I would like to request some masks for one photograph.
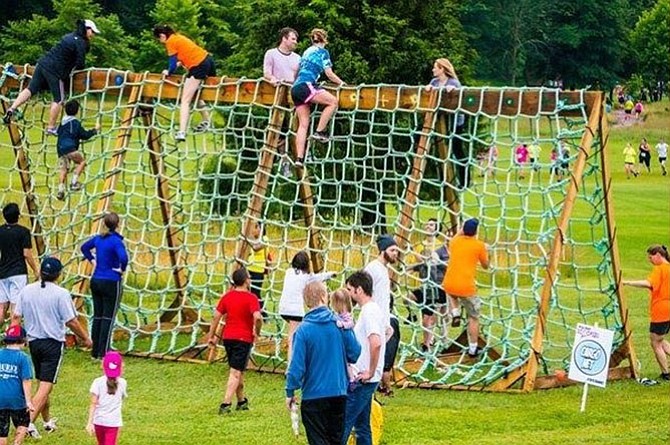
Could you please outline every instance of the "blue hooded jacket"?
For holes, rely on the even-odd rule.
[[[356,338],[352,329],[345,330],[337,327],[335,316],[327,306],[320,306],[306,313],[302,323],[294,334],[293,347],[293,352],[286,380],[286,391],[287,397],[293,397],[296,389],[302,389],[302,399],[307,400],[346,395],[348,386],[347,363],[355,363],[361,352],[361,347]]]

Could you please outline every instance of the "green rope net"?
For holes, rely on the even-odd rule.
[[[260,370],[284,370],[286,327],[277,312],[284,273],[296,251],[309,249],[310,232],[319,235],[324,269],[339,273],[329,286],[336,289],[347,275],[376,257],[375,235],[397,232],[420,136],[430,137],[418,201],[411,217],[409,246],[416,246],[424,238],[423,223],[432,216],[448,227],[471,216],[481,219],[479,237],[489,245],[492,269],[478,273],[477,282],[483,303],[480,334],[486,345],[479,359],[468,358],[461,328],[452,328],[439,316],[432,348],[422,352],[421,306],[409,298],[410,290],[428,285],[406,270],[414,255],[406,248],[403,262],[395,265],[394,310],[400,321],[402,335],[395,376],[408,384],[487,386],[528,361],[548,260],[575,161],[588,118],[582,90],[574,104],[561,102],[558,90],[538,89],[458,89],[459,109],[438,108],[431,130],[425,131],[424,116],[429,109],[401,107],[398,99],[385,99],[385,109],[339,109],[329,127],[333,138],[326,144],[310,142],[306,176],[302,179],[285,154],[276,156],[259,220],[267,230],[267,245],[274,258],[263,287],[266,316],[262,337],[254,349],[253,362]],[[58,255],[66,266],[62,284],[83,300],[82,315],[92,314],[89,294],[78,295],[76,285],[87,271],[78,246],[95,231],[100,199],[110,197],[109,209],[119,213],[131,263],[124,280],[123,300],[117,318],[114,348],[129,352],[159,356],[207,358],[202,340],[218,298],[228,286],[227,278],[236,266],[235,248],[242,240],[242,226],[268,130],[278,132],[292,144],[297,119],[286,106],[286,121],[279,127],[268,128],[274,107],[261,101],[206,104],[213,116],[212,128],[202,135],[190,132],[186,142],[177,146],[172,136],[180,115],[176,101],[158,98],[132,105],[120,92],[133,88],[163,87],[159,81],[133,81],[129,74],[111,70],[103,88],[70,93],[83,105],[80,117],[86,129],[102,123],[102,135],[81,146],[87,162],[82,191],[68,192],[64,201],[56,201],[57,181],[56,138],[45,135],[49,97],[31,100],[17,121],[32,180],[29,190],[37,205],[36,220],[48,254]],[[615,348],[625,340],[610,258],[601,169],[601,140],[596,140],[587,158],[551,295],[539,372],[540,376],[567,367],[576,323],[598,324],[615,332]],[[467,111],[461,105],[482,104],[487,92],[518,92],[537,91],[555,98],[551,111],[524,115],[520,104],[501,97],[499,107],[519,106],[513,115]],[[0,135],[0,175],[1,203],[26,201],[7,131]],[[257,94],[262,81],[223,79],[203,88]],[[534,165],[518,166],[513,159],[516,146],[537,143],[542,149]],[[308,183],[314,207],[313,227],[305,227],[303,185]],[[123,122],[127,109],[145,110],[146,116]],[[462,187],[453,173],[468,170],[470,186]],[[150,137],[159,137],[162,151],[151,158]],[[130,126],[129,142],[118,148],[119,132]],[[183,290],[177,285],[175,261],[183,270]],[[157,187],[156,170],[167,183],[164,196]],[[166,220],[179,243],[175,248],[166,235]],[[118,174],[114,192],[105,189],[105,181]],[[453,123],[465,115],[464,131],[456,133]],[[466,156],[458,158],[453,151],[459,140]],[[111,168],[113,156],[124,155],[119,167]],[[551,151],[562,144],[564,148],[552,162]],[[194,127],[201,118],[194,112],[189,126]],[[312,116],[311,132],[319,116],[318,109]],[[30,79],[21,77],[22,88]],[[444,117],[444,128],[436,123]],[[497,148],[497,159],[489,155]]]

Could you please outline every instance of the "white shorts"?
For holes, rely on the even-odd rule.
[[[18,275],[5,278],[0,280],[0,304],[8,302],[12,304],[16,304],[18,297],[19,293],[27,284],[27,275]]]

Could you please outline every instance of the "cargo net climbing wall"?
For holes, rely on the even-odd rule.
[[[2,203],[21,202],[24,225],[31,225],[39,255],[57,255],[66,266],[61,284],[72,291],[83,318],[93,313],[87,282],[92,272],[79,251],[81,243],[101,230],[101,219],[107,211],[117,211],[131,262],[123,281],[123,298],[116,320],[114,347],[128,353],[169,358],[222,360],[223,348],[210,349],[203,343],[217,300],[230,285],[229,276],[238,265],[249,265],[253,245],[264,245],[263,283],[264,327],[251,358],[255,368],[282,373],[285,368],[287,326],[277,312],[284,275],[297,251],[309,251],[313,270],[338,272],[328,284],[331,291],[342,286],[346,277],[378,256],[375,239],[382,232],[396,235],[403,258],[392,266],[394,312],[399,320],[401,339],[394,373],[397,385],[461,388],[529,389],[568,365],[576,324],[595,324],[614,331],[615,366],[629,357],[623,303],[617,292],[616,255],[611,255],[614,238],[608,223],[608,185],[604,166],[599,94],[581,91],[567,93],[551,89],[465,88],[453,91],[396,85],[362,86],[333,90],[341,104],[329,127],[328,143],[310,141],[304,170],[293,163],[296,123],[286,86],[275,87],[259,80],[210,78],[198,94],[185,143],[173,139],[178,121],[181,78],[94,69],[75,74],[70,87],[71,97],[81,101],[80,118],[85,128],[101,125],[101,134],[80,147],[87,161],[80,192],[67,190],[64,200],[57,200],[58,168],[55,137],[45,135],[50,97],[34,98],[0,136],[0,184]],[[433,246],[446,246],[465,220],[474,216],[480,220],[479,236],[488,246],[492,266],[476,275],[482,303],[479,342],[483,352],[474,359],[467,355],[466,323],[452,328],[447,309],[413,297],[415,288],[429,292],[438,285],[412,271],[412,266],[443,267],[447,264],[426,251],[426,222],[434,217],[442,227]],[[2,79],[3,107],[29,82],[31,68],[5,68]],[[203,107],[213,115],[207,131],[196,132]],[[321,110],[313,111],[310,133],[314,131]]]

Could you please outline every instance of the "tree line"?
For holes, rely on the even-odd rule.
[[[606,89],[630,79],[649,85],[668,81],[670,66],[670,0],[565,0],[558,2],[550,0],[146,0],[33,0],[3,0],[4,8],[0,14],[1,62],[33,63],[64,34],[71,31],[76,17],[92,18],[103,32],[93,43],[87,65],[158,72],[164,68],[166,59],[163,46],[152,37],[151,30],[155,24],[166,23],[200,43],[216,57],[219,72],[228,76],[260,77],[264,51],[276,43],[277,30],[288,25],[305,35],[314,27],[324,27],[330,34],[330,49],[337,71],[347,83],[388,83],[425,84],[431,77],[432,61],[439,57],[448,57],[453,63],[462,82],[467,85],[547,85],[559,82],[566,87],[591,87]],[[310,44],[305,37],[301,37],[300,52]]]

